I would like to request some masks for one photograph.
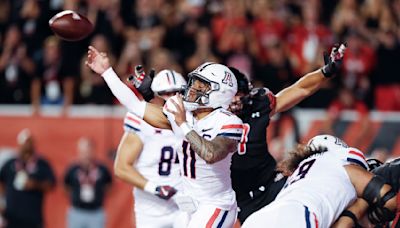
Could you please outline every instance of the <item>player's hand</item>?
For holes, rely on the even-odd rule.
[[[157,185],[154,183],[150,181],[148,181],[144,187],[144,189],[143,190],[151,194],[153,194],[161,198],[166,200],[170,199],[173,195],[175,195],[177,191],[174,187],[167,185]]]
[[[336,73],[340,71],[342,65],[343,59],[344,54],[347,47],[347,43],[343,43],[341,44],[335,44],[331,51],[330,55],[328,55],[326,51],[324,54],[324,61],[325,65],[323,66],[321,70],[324,76],[329,78],[336,74]]]
[[[102,52],[100,52],[95,48],[93,46],[89,46],[88,54],[87,56],[87,60],[85,63],[88,67],[98,74],[102,74],[109,68],[110,68],[109,58],[107,57],[106,53]]]
[[[238,114],[242,111],[243,107],[243,105],[242,98],[239,96],[234,96],[234,97],[228,108],[229,111],[237,115]]]
[[[130,81],[141,94],[146,101],[149,101],[154,98],[154,93],[151,89],[152,80],[153,80],[155,73],[154,69],[151,69],[151,70],[148,75],[146,75],[142,66],[138,64],[135,68],[135,74],[131,75],[128,77],[128,81]]]
[[[167,185],[163,185],[165,186],[157,186],[156,189],[156,193],[155,195],[163,199],[167,200],[169,199],[177,193],[177,190],[171,186]]]
[[[177,101],[173,100],[175,99],[170,99],[172,103],[175,107],[176,111],[167,108],[167,111],[173,114],[175,118],[175,121],[179,127],[182,123],[186,122],[186,112],[185,108],[183,104],[183,99],[181,94],[177,94],[176,97],[177,97]]]

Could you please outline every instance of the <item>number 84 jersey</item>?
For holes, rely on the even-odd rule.
[[[138,135],[141,139],[143,143],[143,149],[137,160],[135,167],[146,179],[150,180],[158,185],[169,185],[174,187],[180,183],[180,169],[176,149],[181,146],[181,140],[178,140],[177,138],[171,130],[161,129],[156,128],[150,125],[132,113],[128,112],[125,117],[124,122],[124,128],[125,132],[132,132]]]

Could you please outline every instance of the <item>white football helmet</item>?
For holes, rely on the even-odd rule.
[[[348,145],[342,140],[334,136],[330,135],[318,135],[309,140],[310,141],[306,144],[309,146],[314,150],[316,150],[320,147],[326,148],[326,150],[332,150],[339,149],[348,148]]]
[[[220,107],[227,109],[234,96],[237,92],[237,81],[235,76],[230,69],[226,66],[218,63],[206,62],[190,73],[188,75],[188,85],[185,91],[184,100],[184,105],[186,110],[191,111],[202,108],[216,108]],[[199,88],[197,82],[201,82],[203,88]],[[201,91],[204,87],[205,91]]]
[[[173,70],[166,69],[161,71],[160,71],[154,78],[151,85],[151,88],[153,92],[159,95],[163,93],[175,92],[179,92],[184,90],[187,84],[186,80],[185,80],[181,74]]]

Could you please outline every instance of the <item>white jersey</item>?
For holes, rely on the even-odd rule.
[[[354,148],[344,148],[313,155],[301,162],[296,170],[288,179],[285,186],[278,195],[275,201],[276,203],[297,202],[307,207],[311,213],[315,213],[316,220],[321,227],[330,227],[348,205],[357,198],[356,192],[344,167],[349,164],[357,164],[367,169],[368,165],[362,152]]]
[[[147,179],[158,185],[169,185],[179,189],[179,185],[181,180],[180,171],[176,150],[177,146],[181,146],[181,140],[178,139],[171,130],[168,130],[155,128],[144,121],[132,113],[128,112],[125,117],[124,122],[124,130],[127,132],[132,132],[137,134],[141,139],[144,145],[143,149],[134,167]],[[177,210],[177,207],[172,200],[167,201],[149,193],[137,188],[134,188],[135,204],[135,211],[136,211],[150,215],[158,216],[170,213]]]
[[[173,130],[183,141],[181,150],[177,150],[181,167],[183,193],[190,196],[198,202],[215,206],[224,210],[229,210],[236,205],[235,194],[231,186],[230,169],[232,153],[228,154],[224,159],[213,164],[208,164],[190,148],[190,144],[186,141],[182,131],[177,125],[172,114],[168,112],[164,108],[164,112],[167,116],[171,124]],[[242,135],[242,121],[235,115],[221,108],[215,110],[205,117],[199,120],[195,119],[190,111],[186,113],[187,122],[199,135],[208,140],[212,140],[217,136],[227,137],[239,141]]]

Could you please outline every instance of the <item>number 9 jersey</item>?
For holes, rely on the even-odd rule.
[[[333,149],[329,149],[325,152],[312,155],[308,158],[302,161],[292,175],[288,179],[285,186],[278,195],[275,201],[276,203],[289,202],[298,202],[308,207],[310,213],[315,221],[321,227],[330,227],[344,209],[357,198],[356,191],[344,167],[345,165],[354,164],[366,169],[368,165],[362,152],[355,148],[340,148],[338,147]]]
[[[144,121],[132,113],[128,112],[125,117],[124,122],[124,128],[125,132],[131,132],[137,134],[143,142],[143,149],[138,158],[135,167],[141,175],[157,185],[169,185],[179,190],[180,180],[181,180],[180,171],[176,150],[177,146],[181,146],[181,140],[177,140],[177,138],[171,130],[168,130],[155,128]],[[166,201],[142,190],[134,187],[135,205],[135,209],[136,215],[145,213],[146,215],[159,216],[171,213],[177,210],[175,203],[171,200]]]

